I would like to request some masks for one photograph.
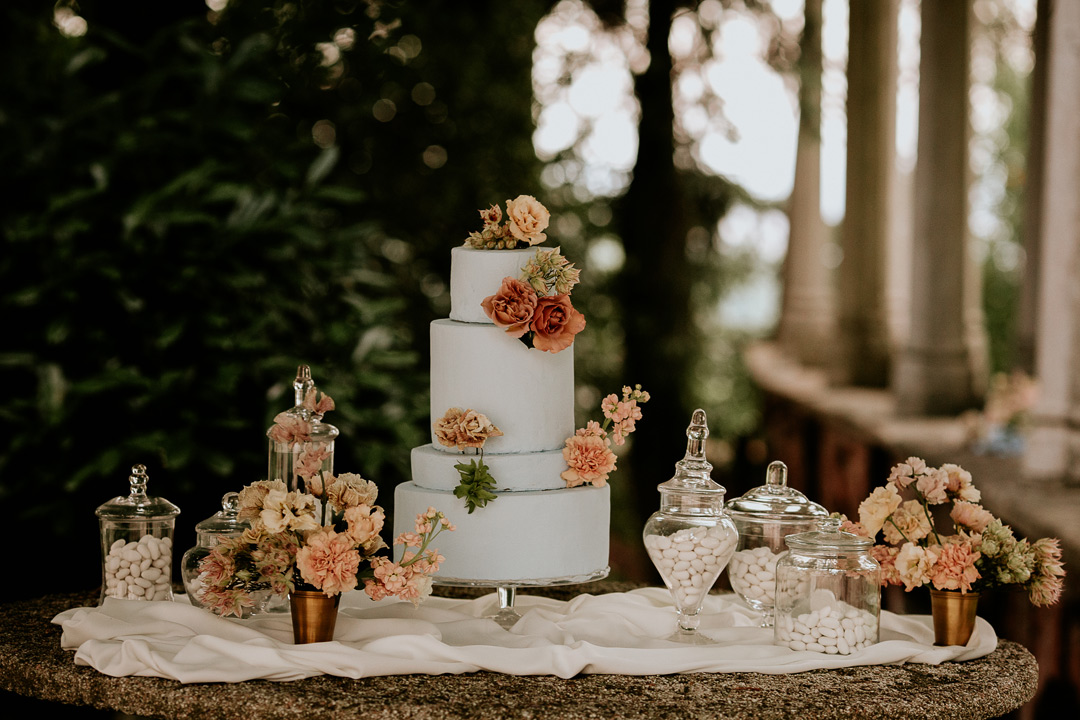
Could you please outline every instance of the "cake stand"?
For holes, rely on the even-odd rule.
[[[497,611],[484,617],[493,620],[507,631],[522,617],[515,608],[516,592],[518,588],[543,587],[578,584],[604,579],[611,572],[608,566],[600,570],[586,574],[553,578],[501,580],[463,579],[433,576],[433,585],[451,587],[474,587],[495,588],[499,605]]]

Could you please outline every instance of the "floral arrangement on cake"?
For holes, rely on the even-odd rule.
[[[604,419],[602,423],[590,420],[572,436],[566,439],[563,454],[569,468],[560,475],[569,488],[589,484],[600,487],[606,484],[609,474],[615,470],[617,458],[611,447],[612,440],[617,445],[624,445],[627,436],[636,430],[636,421],[642,418],[641,405],[649,401],[649,394],[641,389],[641,385],[627,386],[622,387],[622,398],[612,393],[601,401],[601,409]]]
[[[474,457],[467,463],[459,463],[454,466],[462,479],[454,491],[455,496],[464,500],[469,514],[479,507],[483,507],[497,496],[492,491],[495,486],[495,479],[490,475],[488,466],[483,462],[483,447],[488,438],[504,435],[486,416],[473,410],[455,407],[447,410],[443,417],[433,423],[436,438],[440,444],[463,451],[471,448],[478,452],[478,457]]]
[[[1061,596],[1065,574],[1059,539],[1047,538],[1031,541],[1016,538],[1011,528],[980,505],[981,493],[974,485],[971,474],[958,465],[946,464],[936,468],[928,466],[921,458],[911,457],[893,467],[885,485],[877,488],[859,505],[859,522],[851,522],[842,516],[844,529],[876,541],[880,533],[884,542],[872,546],[871,553],[882,566],[882,585],[903,585],[906,591],[925,586],[964,593],[979,592],[1002,586],[1014,586],[1026,590],[1033,605],[1046,606],[1056,603]],[[948,513],[951,533],[943,529],[945,509]]]
[[[492,205],[487,209],[479,211],[482,221],[482,230],[471,232],[465,242],[466,246],[477,249],[518,249],[540,244],[546,240],[545,230],[550,222],[550,212],[531,195],[520,195],[514,199],[506,201],[507,215],[504,223],[502,212],[498,205]]]
[[[556,353],[570,346],[576,335],[584,329],[586,322],[584,315],[574,308],[570,299],[571,290],[579,281],[580,272],[562,256],[560,248],[539,249],[523,268],[520,278],[505,277],[495,294],[487,297],[481,303],[483,310],[496,326],[504,329],[507,334],[522,341],[526,346],[547,352]]]

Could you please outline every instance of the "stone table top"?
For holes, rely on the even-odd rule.
[[[438,720],[485,718],[542,718],[549,720],[580,718],[716,718],[750,720],[811,717],[822,720],[948,717],[954,720],[993,718],[1018,709],[1035,695],[1039,668],[1033,655],[1017,643],[1001,639],[995,652],[976,660],[961,663],[882,665],[773,675],[754,673],[701,673],[655,676],[581,675],[567,680],[552,676],[512,676],[485,672],[442,676],[412,675],[351,679],[325,675],[294,682],[247,681],[242,683],[186,684],[154,677],[112,677],[73,663],[73,654],[60,648],[61,629],[50,622],[61,610],[97,604],[98,590],[0,604],[0,688],[40,700],[112,710],[131,715],[172,720],[290,720],[314,717],[339,720],[352,718]],[[566,600],[580,593],[621,592],[641,585],[601,581],[580,585],[524,591]],[[466,598],[491,591],[441,588],[437,594]]]

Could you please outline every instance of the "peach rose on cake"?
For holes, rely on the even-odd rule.
[[[547,239],[544,231],[548,226],[550,219],[550,212],[533,197],[528,195],[520,195],[516,198],[507,202],[507,226],[511,235],[518,240],[529,245],[535,245],[543,242]]]
[[[518,338],[528,332],[538,306],[538,296],[530,285],[512,277],[505,277],[498,291],[493,295],[486,297],[481,303],[483,310],[496,326],[504,329],[511,337]]]
[[[539,350],[556,353],[572,345],[575,335],[583,330],[586,324],[584,315],[573,308],[568,295],[553,295],[539,298],[530,327],[533,333],[533,347]]]

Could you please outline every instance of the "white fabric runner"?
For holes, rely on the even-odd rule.
[[[583,673],[641,675],[698,672],[756,672],[774,674],[863,665],[963,661],[985,656],[996,648],[997,636],[991,625],[980,617],[968,646],[934,647],[931,616],[905,616],[882,611],[880,642],[847,656],[793,650],[773,644],[772,630],[756,627],[756,615],[729,594],[707,596],[699,632],[716,642],[709,645],[685,645],[665,639],[675,630],[675,610],[665,588],[645,588],[623,593],[580,595],[569,602],[518,594],[515,606],[523,618],[508,632],[487,617],[498,609],[495,594],[469,600],[429,597],[419,608],[393,599],[374,602],[355,590],[343,596],[333,642],[293,645],[290,614],[272,614],[244,620],[221,618],[189,604],[185,595],[170,603],[107,599],[101,607],[69,609],[52,620],[63,628],[62,648],[75,650],[75,662],[112,676],[156,676],[183,682],[238,682],[255,679],[290,681],[323,674],[354,678],[402,674],[451,674],[486,671],[517,675],[554,675],[565,679]]]

